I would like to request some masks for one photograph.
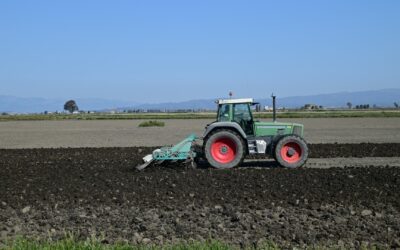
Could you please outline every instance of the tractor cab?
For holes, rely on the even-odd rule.
[[[217,122],[234,122],[238,123],[245,133],[247,135],[254,135],[254,123],[252,114],[251,110],[251,106],[256,104],[251,97],[245,99],[235,99],[219,100],[217,101],[218,107],[217,118]]]

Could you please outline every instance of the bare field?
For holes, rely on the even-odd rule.
[[[195,240],[202,242],[211,238],[235,246],[256,249],[267,241],[272,241],[283,249],[303,249],[318,246],[322,249],[362,249],[361,244],[372,247],[365,249],[396,249],[400,247],[400,193],[392,191],[400,188],[399,144],[333,144],[334,150],[317,144],[310,144],[313,148],[321,146],[321,150],[310,150],[315,158],[310,160],[307,168],[291,169],[280,168],[272,161],[247,161],[238,168],[226,170],[214,170],[205,164],[196,169],[188,168],[185,163],[167,162],[162,165],[154,165],[142,171],[136,171],[133,167],[141,162],[142,155],[152,151],[151,147],[115,148],[0,149],[0,246],[18,237],[55,240],[65,237],[66,232],[73,234],[79,240],[98,238],[104,243],[127,242],[131,244],[150,244],[161,245]],[[388,152],[388,148],[393,148],[391,152],[394,157],[382,158]],[[352,158],[340,158],[322,159],[327,155]],[[365,157],[366,153],[374,157]]]
[[[157,127],[139,128],[138,126],[141,120],[99,120],[91,121],[73,120],[51,121],[20,121],[0,122],[0,148],[46,148],[69,147],[121,147],[144,146],[156,146],[173,144],[182,139],[190,133],[195,133],[200,137],[206,125],[213,121],[208,119],[180,120],[165,120],[165,127]],[[400,118],[304,118],[302,119],[283,119],[279,121],[297,122],[305,124],[305,139],[311,143],[349,143],[372,142],[376,143],[383,142],[400,142]]]
[[[141,163],[142,156],[155,149],[146,145],[158,145],[175,142],[191,132],[201,135],[203,128],[210,120],[168,120],[165,127],[137,128],[139,121],[68,121],[4,122],[0,124],[0,245],[22,236],[28,238],[58,240],[70,231],[79,240],[96,237],[110,243],[122,241],[132,244],[152,244],[161,245],[194,240],[202,242],[212,235],[213,239],[236,246],[255,247],[269,240],[284,249],[317,246],[332,248],[359,249],[362,243],[384,249],[400,247],[400,201],[398,192],[400,171],[399,119],[365,119],[297,119],[292,121],[304,123],[307,129],[305,137],[310,141],[310,158],[304,168],[290,170],[279,167],[274,160],[249,157],[239,168],[228,170],[213,170],[201,158],[197,169],[188,168],[184,162],[166,162],[162,165],[153,165],[142,171],[135,171],[134,167]],[[33,147],[32,149],[1,149],[1,147]],[[360,143],[356,142],[398,142],[394,143]],[[40,148],[36,147],[65,147],[61,148]]]

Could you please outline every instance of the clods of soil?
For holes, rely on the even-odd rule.
[[[141,172],[135,171],[133,167],[140,163],[141,157],[152,150],[151,148],[83,148],[79,149],[34,149],[0,150],[0,242],[20,235],[43,238],[51,237],[55,239],[64,237],[66,232],[71,232],[81,239],[93,236],[103,238],[105,242],[126,241],[133,243],[155,243],[160,244],[181,241],[215,239],[238,245],[258,246],[269,239],[284,247],[299,246],[333,246],[358,247],[362,244],[374,244],[384,247],[400,247],[400,196],[398,191],[400,186],[400,169],[388,166],[359,168],[299,169],[290,170],[277,167],[268,168],[255,166],[221,171],[209,168],[191,169],[176,163],[160,166],[153,166]],[[380,143],[375,152],[381,152]],[[350,152],[362,152],[353,148]]]

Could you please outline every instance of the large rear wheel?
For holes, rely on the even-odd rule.
[[[205,139],[204,144],[204,149],[203,151],[206,158],[210,165],[216,168],[221,169],[226,169],[235,167],[242,163],[245,155],[245,149],[243,140],[240,135],[235,132],[231,130],[217,130]]]
[[[303,166],[306,162],[308,158],[308,149],[307,144],[304,139],[296,135],[289,135],[281,138],[278,142],[275,147],[274,157],[279,164],[284,167],[291,168],[297,168]]]

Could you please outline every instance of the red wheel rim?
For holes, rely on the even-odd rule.
[[[236,144],[232,139],[228,138],[218,138],[212,143],[211,148],[211,154],[214,160],[220,163],[226,164],[234,160],[237,152],[236,149]]]
[[[295,142],[289,142],[285,144],[282,146],[280,153],[283,160],[289,163],[294,163],[298,162],[301,158],[302,152],[302,150],[299,144]]]

